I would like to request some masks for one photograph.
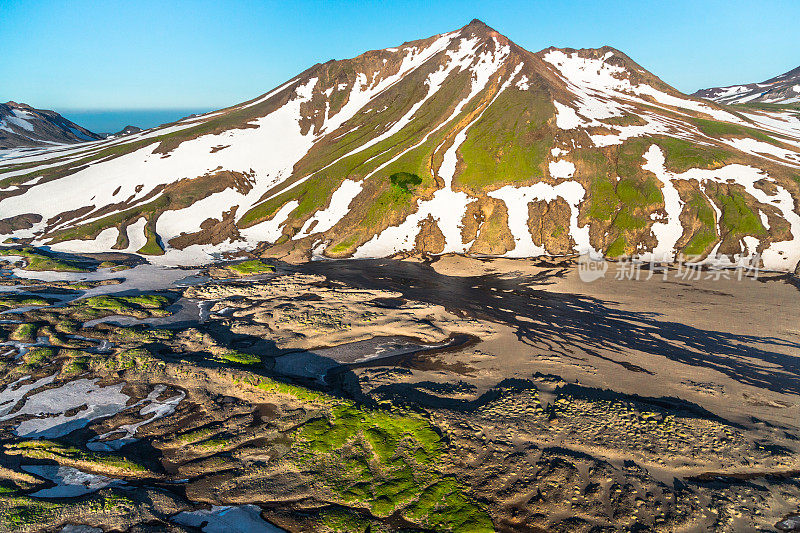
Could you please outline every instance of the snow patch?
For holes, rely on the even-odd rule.
[[[330,200],[330,204],[326,209],[318,211],[309,219],[305,223],[298,234],[294,236],[295,240],[309,235],[313,233],[321,233],[329,230],[341,220],[349,211],[350,204],[361,191],[364,183],[348,179],[343,181],[339,188],[333,193]],[[316,221],[317,223],[310,232],[311,224]]]

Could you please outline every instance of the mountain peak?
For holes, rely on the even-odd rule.
[[[497,31],[482,21],[476,18],[474,18],[466,25],[461,29],[464,30],[469,29],[475,31],[490,33],[498,33]]]
[[[711,100],[718,103],[727,104],[763,103],[772,104],[795,104],[800,103],[800,66],[789,71],[759,83],[751,83],[722,87],[716,87],[698,90],[694,96]]]

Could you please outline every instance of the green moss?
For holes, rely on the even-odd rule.
[[[548,95],[506,90],[497,99],[468,130],[467,137],[458,149],[464,164],[463,170],[455,182],[474,191],[499,184],[525,182],[537,179],[545,174],[548,155],[553,143],[553,134],[545,124],[556,112]]]
[[[48,347],[31,347],[25,355],[23,359],[27,368],[32,369],[38,368],[47,362],[52,361],[55,357],[58,351],[54,348]]]
[[[24,258],[25,262],[24,270],[37,271],[81,272],[87,272],[87,270],[75,264],[41,252],[35,248],[26,246],[21,248],[0,249],[0,256],[20,256]]]
[[[453,479],[446,478],[425,488],[416,503],[412,504],[408,512],[409,516],[418,520],[436,531],[458,531],[481,532],[491,532],[495,531],[492,523],[484,511],[464,498]]]
[[[720,224],[722,228],[735,235],[762,235],[766,234],[766,230],[763,226],[758,216],[748,207],[744,198],[741,194],[735,191],[731,191],[730,195],[721,194],[716,197],[719,202],[722,213]]]
[[[89,452],[70,446],[47,440],[25,440],[4,445],[7,453],[13,455],[19,455],[33,459],[52,460],[62,464],[90,463],[100,469],[111,469],[120,470],[132,474],[138,474],[148,471],[145,467],[135,462],[123,457],[109,453]]]
[[[703,256],[717,240],[715,212],[706,199],[700,193],[694,192],[687,204],[687,209],[694,214],[694,215],[702,225],[695,233],[682,251],[686,255],[692,257]]]
[[[350,250],[355,244],[358,238],[358,235],[351,235],[330,247],[329,250],[332,254],[341,254],[346,252]]]
[[[589,216],[598,220],[610,220],[617,209],[619,205],[619,200],[616,194],[613,182],[609,179],[605,178],[594,179],[591,185]]]
[[[737,136],[751,137],[760,141],[772,144],[779,144],[775,139],[767,135],[762,131],[751,127],[709,119],[692,118],[692,121],[702,133],[712,137]]]
[[[613,226],[623,231],[628,230],[637,230],[645,228],[649,222],[646,217],[633,215],[630,208],[623,207],[616,215]]]
[[[226,265],[226,268],[241,275],[249,275],[274,272],[275,268],[272,266],[259,259],[251,259],[253,260],[248,260],[237,263]]]
[[[69,362],[61,371],[65,374],[80,374],[86,372],[89,368],[89,357],[79,357]]]
[[[46,306],[53,302],[52,301],[41,297],[34,297],[11,294],[4,294],[4,296],[0,298],[0,310],[13,309],[21,307],[36,306]]]
[[[27,342],[33,342],[36,338],[36,334],[38,329],[36,325],[31,323],[24,323],[17,326],[11,334],[10,339],[18,341]]]
[[[8,497],[4,497],[7,507],[0,512],[0,521],[7,526],[9,526],[9,530],[25,530],[49,519],[55,515],[60,506],[51,502],[35,499],[24,496]]]
[[[319,526],[332,532],[339,533],[364,533],[370,530],[371,523],[359,514],[355,512],[342,509],[329,509],[322,512],[319,519]]]
[[[149,222],[145,227],[145,232],[146,242],[140,249],[136,252],[143,255],[150,255],[159,256],[164,254],[165,252],[155,231]]]
[[[70,307],[77,309],[74,317],[82,320],[107,316],[111,314],[131,316],[139,318],[158,317],[170,315],[166,309],[175,299],[174,295],[166,296],[162,294],[145,294],[136,296],[116,296],[104,295],[91,297],[73,302]]]
[[[131,342],[144,343],[149,343],[168,340],[175,336],[175,331],[164,329],[153,329],[142,326],[127,326],[115,328],[109,335],[109,339],[116,342],[133,343]]]
[[[463,488],[453,480],[444,478],[440,472],[444,452],[440,436],[427,420],[417,414],[357,406],[353,402],[270,380],[260,380],[251,383],[265,391],[289,395],[320,408],[325,415],[306,422],[290,435],[295,440],[290,457],[302,469],[323,483],[327,489],[337,496],[338,502],[368,508],[373,516],[385,517],[397,512],[408,519],[436,531],[492,531],[492,524],[486,512],[465,496]],[[438,495],[420,504],[419,498],[429,486],[441,486],[448,490],[430,490]]]
[[[217,360],[242,365],[259,365],[263,362],[258,355],[243,353],[236,351],[231,351],[219,355],[215,357]]]
[[[627,244],[626,240],[624,236],[620,236],[614,241],[609,245],[604,254],[608,257],[618,257],[624,255],[626,248]]]
[[[665,151],[665,165],[669,170],[680,173],[684,172],[692,168],[701,168],[705,169],[716,168],[724,165],[731,156],[732,151],[712,146],[702,145],[685,140],[676,138],[661,137],[653,140]]]

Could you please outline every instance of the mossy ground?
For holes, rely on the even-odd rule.
[[[240,275],[253,275],[274,272],[275,268],[271,265],[259,259],[253,259],[236,263],[228,264],[227,263],[226,268]]]
[[[50,255],[46,255],[36,248],[27,246],[20,248],[4,248],[0,249],[0,256],[20,256],[24,258],[25,264],[24,269],[34,271],[80,272],[87,272],[88,270],[74,263]]]

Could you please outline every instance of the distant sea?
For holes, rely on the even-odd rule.
[[[206,108],[198,109],[158,109],[148,110],[144,109],[126,110],[59,110],[60,114],[75,123],[95,133],[115,133],[130,125],[146,129],[172,122],[192,114],[206,113],[213,110]]]

